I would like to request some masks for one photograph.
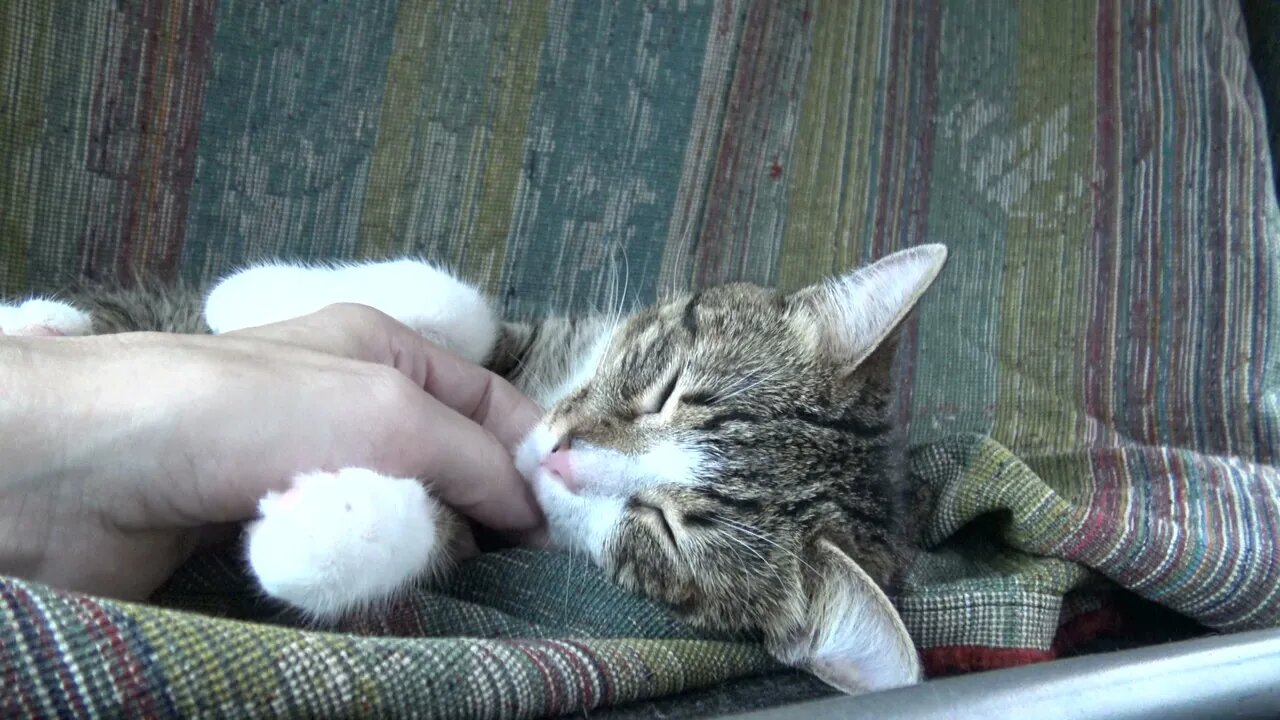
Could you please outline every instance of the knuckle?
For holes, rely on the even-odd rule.
[[[429,442],[431,424],[434,417],[431,406],[425,393],[403,374],[393,368],[379,365],[367,366],[366,393],[355,431],[369,438],[370,452],[379,468],[388,472],[413,475],[419,475],[424,468],[420,466],[404,466],[407,457],[420,464],[427,458],[434,457],[433,443]]]
[[[372,365],[368,367],[370,390],[370,399],[375,406],[390,411],[400,411],[413,406],[416,393],[421,391],[405,376],[394,368],[382,365]]]
[[[335,323],[345,326],[356,328],[384,325],[390,319],[387,315],[374,307],[357,303],[347,302],[328,304],[319,312]]]

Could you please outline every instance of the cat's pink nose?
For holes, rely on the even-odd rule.
[[[580,489],[572,471],[571,451],[564,449],[556,449],[546,455],[540,465],[564,484],[567,489],[576,494]]]

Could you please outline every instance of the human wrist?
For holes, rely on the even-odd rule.
[[[52,359],[46,341],[17,337],[0,337],[0,411],[0,454],[5,460],[0,467],[0,494],[46,475],[59,458],[50,440],[60,437],[58,411],[65,405],[59,391],[60,383],[50,367]]]
[[[85,539],[113,508],[137,506],[136,489],[132,482],[117,482],[146,476],[151,453],[138,441],[164,422],[149,412],[137,412],[137,396],[147,397],[149,386],[136,374],[127,373],[130,348],[109,337],[59,338],[0,337],[0,459],[0,559],[0,573],[47,581],[84,576],[81,553],[92,551]]]
[[[58,452],[57,440],[63,436],[57,412],[65,404],[59,396],[60,385],[52,367],[47,342],[17,337],[0,337],[0,456],[5,460],[0,465],[0,573],[39,577],[47,547],[56,494],[49,492],[64,474],[65,453]]]

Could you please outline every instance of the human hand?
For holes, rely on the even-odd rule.
[[[382,313],[364,306],[337,305],[295,320],[214,336],[137,333],[70,338],[2,338],[0,346],[0,560],[0,571],[71,589],[124,598],[145,598],[214,531],[255,517],[257,501],[269,490],[284,490],[296,472],[361,466],[392,476],[424,477],[440,500],[492,529],[529,536],[541,527],[541,517],[528,488],[512,465],[510,450],[536,421],[540,410],[505,381],[432,344]]]

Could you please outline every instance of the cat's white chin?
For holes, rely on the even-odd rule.
[[[532,480],[534,493],[547,521],[550,548],[587,555],[596,565],[603,565],[606,548],[619,526],[624,515],[626,499],[621,497],[576,495],[559,479],[546,470],[538,469]]]

